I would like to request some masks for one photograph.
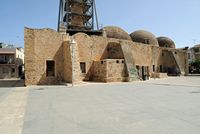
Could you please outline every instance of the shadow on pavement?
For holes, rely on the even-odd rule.
[[[190,74],[187,76],[191,77],[190,76],[194,77],[195,76],[200,76],[200,74]]]
[[[0,88],[5,87],[25,87],[24,84],[24,80],[0,80]]]

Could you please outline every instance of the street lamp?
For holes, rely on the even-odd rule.
[[[76,43],[74,39],[72,38],[70,42],[70,45],[72,49],[72,86],[74,86],[74,45],[76,45]]]

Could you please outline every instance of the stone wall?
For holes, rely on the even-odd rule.
[[[83,80],[87,80],[89,81],[93,80],[93,62],[95,61],[99,61],[106,58],[107,56],[107,39],[106,37],[98,36],[89,36],[86,34],[82,33],[78,33],[73,36],[78,46],[79,58],[79,62],[84,62],[86,65],[86,73],[81,75]]]
[[[108,44],[106,50],[107,48],[107,57],[105,58],[110,59],[124,59],[124,55],[121,47],[120,42],[111,40],[108,40]]]
[[[73,69],[74,82],[78,82],[82,80],[111,82],[114,81],[127,81],[127,76],[132,80],[137,80],[139,75],[142,74],[148,77],[153,73],[166,73],[169,67],[178,68],[182,74],[186,72],[187,68],[187,62],[186,64],[187,55],[185,51],[176,49],[156,47],[156,46],[139,43],[134,42],[126,40],[110,38],[99,36],[89,36],[83,33],[78,33],[72,36],[60,34],[53,30],[47,29],[33,29],[25,28],[25,69],[26,85],[49,84],[58,84],[61,82],[72,82],[72,59],[74,59]],[[46,60],[55,60],[55,77],[47,77],[46,70]],[[84,63],[86,71],[87,72],[81,73],[80,63]],[[76,42],[73,46],[74,58],[72,52],[72,39]],[[153,72],[153,66],[155,66],[155,72]],[[143,70],[143,73],[140,72]],[[118,64],[117,59],[119,62]]]
[[[94,72],[93,79],[94,81],[103,82],[121,82],[128,81],[128,76],[127,71],[125,65],[125,61],[122,59],[104,59],[106,60],[96,61],[94,63]]]
[[[125,60],[123,59],[108,59],[103,61],[106,61],[107,65],[107,75],[106,82],[125,82],[129,80],[128,78],[127,69],[125,64]]]
[[[69,41],[67,40],[63,42],[63,51],[64,61],[63,65],[64,63],[63,67],[64,65],[63,69],[64,68],[63,73],[64,77],[63,75],[64,78],[64,81],[67,82],[72,82],[72,63],[71,65],[72,61],[72,56],[70,55],[71,51],[70,44],[69,46]]]
[[[128,68],[127,69],[129,73],[130,71],[129,77],[133,77],[134,81],[138,79],[138,76],[136,66],[140,66],[139,67],[141,73],[142,67],[144,67],[146,72],[143,73],[148,76],[149,76],[153,73],[153,66],[155,66],[155,73],[167,73],[167,69],[170,67],[179,69],[182,74],[186,71],[186,67],[185,69],[186,64],[185,62],[186,54],[184,51],[180,51],[176,49],[166,48],[162,48],[157,46],[138,43],[130,41],[111,38],[109,38],[98,36],[89,36],[85,34],[81,33],[75,34],[75,38],[78,43],[80,62],[85,62],[87,70],[85,75],[83,75],[83,79],[88,80],[93,80],[94,68],[92,67],[93,65],[93,61],[98,61],[106,59],[125,59],[126,64]],[[122,45],[126,47],[123,49],[127,48],[127,51],[122,50]],[[130,73],[135,69],[134,73]],[[174,54],[176,50],[176,55],[172,55]],[[129,53],[128,51],[129,49],[130,51]],[[129,58],[132,57],[131,59]]]
[[[25,84],[28,85],[34,85],[43,84],[41,85],[48,84],[57,84],[62,81],[64,80],[63,72],[64,68],[63,46],[63,40],[66,35],[62,35],[53,30],[49,29],[33,29],[25,28],[24,34],[25,36],[25,79],[26,77]],[[54,60],[55,62],[55,76],[53,77],[47,77],[46,70],[46,61],[48,60]]]
[[[172,50],[173,55],[178,67],[179,67],[179,72],[180,70],[181,75],[188,75],[188,62],[187,58],[188,60],[187,56],[187,52],[184,50],[179,50],[173,49],[175,50]]]
[[[106,82],[107,80],[106,81],[107,75],[107,70],[108,72],[107,67],[106,59],[105,61],[103,60],[101,61],[94,61],[93,66],[93,71],[92,75],[93,73],[92,79],[93,81],[100,82]]]

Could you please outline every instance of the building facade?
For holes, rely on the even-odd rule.
[[[24,50],[21,48],[8,47],[4,46],[5,47],[0,48],[0,79],[18,78],[22,75],[23,71],[24,57]]]
[[[190,63],[198,59],[200,60],[200,45],[195,45],[194,47],[190,48],[188,54],[189,52],[188,57],[189,63]]]
[[[189,49],[188,51],[188,55],[189,69],[189,73],[193,74],[197,73],[195,74],[199,74],[200,72],[200,68],[199,67],[194,65],[196,61],[197,62],[200,61],[200,45],[195,45],[195,46]]]
[[[162,37],[156,38],[152,33],[142,30],[134,32],[130,35],[125,31],[117,27],[106,27],[102,30],[105,32],[101,35],[88,35],[84,33],[78,33],[71,36],[66,34],[62,34],[50,29],[35,29],[25,28],[25,79],[25,85],[45,85],[58,84],[62,82],[73,82],[87,81],[110,82],[122,81],[127,82],[138,80],[146,80],[150,78],[159,78],[166,77],[169,75],[188,75],[188,68],[187,51],[178,49],[175,48],[175,43],[170,39],[166,37]]]

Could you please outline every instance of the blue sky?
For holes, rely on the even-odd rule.
[[[104,26],[113,25],[121,27],[129,33],[137,30],[142,29],[149,31],[153,33],[157,36],[167,36],[174,40],[177,46],[177,47],[192,46],[196,44],[200,43],[200,0],[134,0],[125,0],[121,1],[117,0],[96,0],[97,7],[98,13],[99,23]],[[48,27],[56,30],[57,26],[58,10],[59,0],[15,0],[11,1],[5,0],[1,0],[0,7],[0,42],[16,44],[23,46],[24,40],[24,34],[23,36],[24,27],[39,28],[43,28]]]

